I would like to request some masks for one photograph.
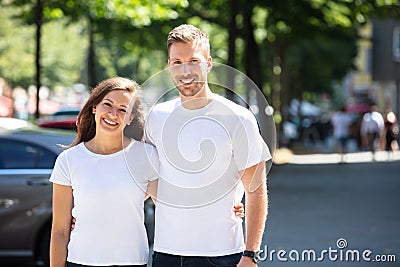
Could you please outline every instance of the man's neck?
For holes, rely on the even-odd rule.
[[[209,88],[210,87],[206,86],[205,90],[200,92],[196,95],[191,97],[186,97],[182,95],[180,95],[181,102],[183,107],[187,109],[192,110],[200,109],[208,105],[213,99],[213,94]]]

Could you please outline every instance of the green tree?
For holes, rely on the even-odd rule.
[[[282,118],[282,107],[288,104],[290,98],[301,95],[301,92],[319,93],[322,89],[326,92],[333,90],[334,81],[340,80],[353,66],[353,60],[356,55],[355,45],[357,38],[357,28],[368,21],[377,12],[385,15],[396,13],[392,10],[398,10],[399,6],[395,1],[360,1],[306,0],[299,1],[281,0],[273,0],[271,1],[247,1],[245,5],[250,5],[253,12],[253,22],[256,28],[251,32],[256,35],[258,46],[251,49],[252,58],[257,57],[257,48],[272,51],[267,56],[267,61],[260,63],[259,68],[269,70],[272,74],[266,74],[262,77],[271,77],[271,97],[273,105],[277,109],[276,116],[278,124]]]
[[[34,34],[34,29],[31,27],[27,27],[21,24],[19,20],[12,19],[12,16],[16,15],[16,11],[15,8],[7,7],[2,7],[0,10],[0,34],[1,38],[0,45],[0,76],[6,79],[11,86],[19,85],[26,88],[33,83],[34,71],[34,42],[27,42]],[[16,33],[16,29],[18,29],[18,34]]]
[[[138,32],[137,36],[143,40],[145,35],[149,39],[149,34],[139,32],[144,28],[151,26],[153,22],[170,20],[178,17],[178,11],[187,5],[187,1],[183,0],[167,0],[154,2],[150,0],[132,1],[115,0],[113,1],[100,0],[84,1],[71,0],[63,2],[53,0],[52,10],[56,11],[72,21],[86,20],[88,26],[87,31],[89,42],[87,58],[88,84],[93,86],[107,75],[119,73],[119,64],[114,64],[107,58],[105,50],[112,51],[112,56],[120,56],[120,51],[129,52],[136,49],[135,40],[132,40],[133,32]],[[139,66],[139,59],[137,58],[135,63]],[[99,58],[97,53],[105,55]],[[99,51],[95,46],[99,44]],[[97,69],[96,65],[101,65]],[[143,46],[148,46],[149,43]]]
[[[41,51],[42,25],[48,22],[56,19],[65,18],[72,22],[81,22],[86,20],[87,24],[86,33],[88,37],[88,49],[86,70],[88,74],[88,83],[92,86],[109,74],[118,73],[118,70],[113,70],[112,65],[107,58],[108,54],[104,49],[95,50],[95,44],[103,42],[104,37],[109,29],[108,25],[113,24],[118,30],[122,27],[131,29],[130,31],[138,31],[142,28],[151,25],[153,20],[158,21],[168,20],[177,18],[179,9],[184,8],[188,3],[184,0],[165,0],[161,2],[154,3],[146,0],[138,1],[124,1],[120,0],[110,1],[95,0],[89,1],[64,1],[50,0],[46,1],[38,0],[34,2],[27,0],[12,0],[6,1],[0,1],[1,6],[9,6],[16,7],[19,12],[17,15],[24,24],[31,25],[36,25],[36,29],[35,64],[36,68],[35,75],[36,85],[39,91],[42,83],[41,74],[42,74]],[[116,31],[117,39],[109,45],[102,46],[123,51],[123,48],[132,47],[126,39]],[[58,70],[53,68],[48,74],[53,78]],[[96,51],[103,55],[100,59],[96,55]],[[37,108],[36,117],[40,116],[37,103]],[[96,67],[99,63],[105,65],[97,68]]]

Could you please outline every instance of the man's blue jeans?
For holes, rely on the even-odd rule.
[[[242,257],[242,253],[238,253],[224,256],[210,257],[188,256],[183,256],[167,254],[166,253],[154,252],[152,260],[152,267],[214,267],[218,266],[225,267],[236,267]]]

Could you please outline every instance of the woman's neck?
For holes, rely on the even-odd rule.
[[[104,154],[102,155],[112,154],[122,150],[124,148],[129,145],[131,139],[125,136],[122,136],[122,138],[108,137],[101,137],[97,134],[94,138],[87,142],[85,142],[85,146],[92,152],[98,154]]]

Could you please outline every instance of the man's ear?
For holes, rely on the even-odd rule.
[[[207,59],[207,73],[209,73],[211,71],[212,67],[212,58],[210,55]]]

